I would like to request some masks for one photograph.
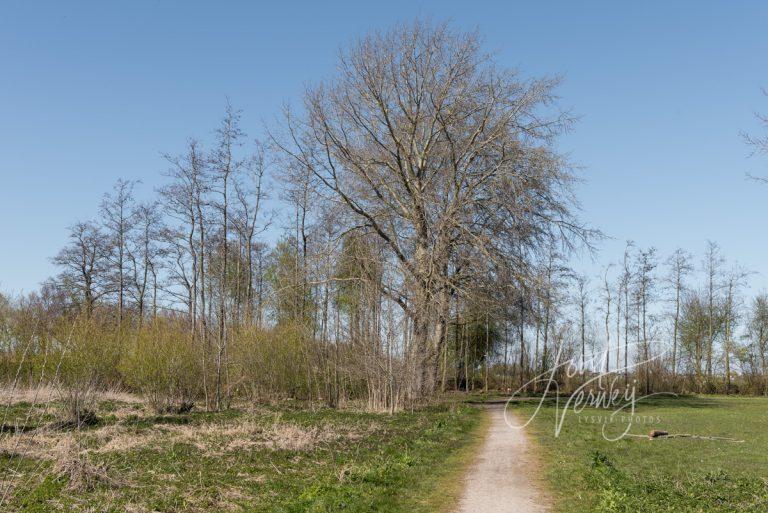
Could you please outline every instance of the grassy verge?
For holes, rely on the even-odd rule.
[[[480,412],[467,406],[449,404],[391,416],[352,411],[321,410],[309,411],[293,405],[214,413],[156,416],[137,406],[110,402],[100,406],[101,424],[78,432],[47,431],[43,426],[28,432],[0,433],[0,493],[12,489],[2,511],[48,512],[53,511],[167,512],[250,511],[277,512],[417,512],[440,511],[452,494],[459,490],[461,465],[469,457],[472,440],[483,419]],[[24,405],[15,407],[14,417],[24,416]]]
[[[728,397],[686,397],[649,400],[639,403],[632,433],[646,435],[652,428],[676,433],[733,438],[745,441],[740,443],[692,438],[674,438],[668,439],[626,438],[613,442],[606,440],[602,433],[605,411],[587,409],[577,416],[572,410],[567,414],[559,437],[554,436],[556,413],[554,403],[547,403],[533,420],[529,430],[535,437],[545,464],[544,474],[556,499],[559,512],[768,512],[768,400],[760,398]],[[523,418],[532,415],[536,405],[528,403],[511,405]],[[627,425],[609,425],[606,433],[616,435]]]
[[[471,413],[475,419],[473,429],[464,431],[462,443],[458,449],[452,451],[440,462],[430,469],[431,477],[418,483],[408,491],[409,497],[408,501],[413,505],[409,511],[426,513],[431,512],[451,512],[459,500],[464,487],[464,480],[467,470],[473,461],[490,425],[490,418],[487,413],[477,408],[472,408]]]

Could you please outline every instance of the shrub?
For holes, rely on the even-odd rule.
[[[138,391],[146,398],[151,407],[160,413],[189,411],[201,392],[204,377],[201,348],[193,339],[187,328],[174,321],[159,319],[144,326],[135,332],[121,365],[121,369],[126,384]]]
[[[240,384],[240,392],[252,399],[259,399],[264,397],[277,398],[311,398],[311,387],[316,384],[316,370],[311,363],[316,351],[316,345],[305,336],[301,326],[297,323],[286,323],[272,329],[244,328],[233,333],[231,339],[232,382]]]
[[[54,329],[53,336],[56,367],[55,375],[57,383],[60,387],[60,395],[65,407],[64,426],[80,427],[85,424],[94,424],[97,420],[95,414],[99,391],[115,385],[119,381],[118,364],[120,357],[122,331],[108,325],[109,320],[92,317],[79,316],[73,319],[62,319]]]

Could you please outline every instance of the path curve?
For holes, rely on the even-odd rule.
[[[536,470],[536,463],[533,457],[531,444],[524,430],[509,428],[504,419],[504,405],[495,405],[487,408],[490,419],[490,425],[484,441],[474,462],[468,471],[463,492],[456,513],[544,513],[549,511],[548,501],[535,480]],[[511,411],[508,416],[514,415]]]

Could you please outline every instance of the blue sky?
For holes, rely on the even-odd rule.
[[[516,67],[529,76],[563,74],[562,103],[582,118],[573,132],[562,139],[559,147],[583,168],[584,183],[578,187],[585,220],[615,239],[603,243],[600,261],[618,259],[625,239],[656,246],[664,256],[679,246],[700,254],[708,238],[720,242],[727,257],[755,271],[753,290],[768,287],[767,189],[744,179],[747,172],[768,174],[768,159],[750,158],[739,132],[759,130],[753,113],[768,110],[768,98],[761,95],[761,87],[768,87],[768,2],[454,2],[445,0],[432,2],[274,2],[267,6],[251,2],[60,2],[10,1],[0,4],[0,290],[28,291],[56,271],[48,260],[66,241],[66,226],[94,215],[101,196],[119,177],[143,180],[139,194],[149,196],[162,179],[162,152],[179,152],[187,136],[208,137],[222,112],[226,97],[243,110],[246,129],[254,137],[274,118],[283,102],[297,103],[305,84],[332,74],[338,48],[366,31],[418,17],[452,21],[459,28],[478,29],[503,66]],[[578,263],[591,273],[597,272],[594,264]]]

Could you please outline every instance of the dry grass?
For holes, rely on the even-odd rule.
[[[228,423],[221,423],[169,425],[156,425],[150,428],[137,430],[123,423],[117,423],[82,431],[62,431],[50,425],[32,431],[11,433],[0,435],[0,452],[54,462],[72,459],[72,447],[84,445],[79,452],[103,454],[113,452],[122,452],[174,443],[187,443],[210,455],[257,449],[301,451],[306,452],[314,450],[318,445],[343,439],[356,440],[365,435],[356,431],[329,424],[307,427],[293,423],[281,421],[279,415],[271,419],[247,418]]]
[[[350,433],[342,434],[334,427],[327,425],[319,427],[306,428],[290,423],[279,423],[272,426],[270,430],[267,445],[269,447],[285,450],[300,451],[308,451],[314,449],[318,444],[337,440],[344,437],[351,437]]]
[[[63,433],[59,431],[47,429],[41,429],[30,432],[20,432],[5,436],[0,436],[0,451],[12,456],[20,456],[51,461],[56,461],[63,457],[68,451],[73,441],[73,433]]]
[[[32,404],[44,404],[61,400],[63,396],[64,392],[61,388],[50,385],[46,385],[34,388],[16,387],[5,385],[0,385],[0,407],[24,402]],[[113,390],[99,391],[99,398],[101,400],[132,404],[140,404],[144,402],[140,397],[118,389]]]
[[[164,431],[159,430],[149,430],[137,432],[122,425],[115,424],[94,430],[91,434],[94,447],[92,451],[97,453],[120,452],[125,452],[136,449],[150,447],[155,445],[163,440]]]
[[[260,448],[299,451],[311,451],[319,444],[335,441],[344,438],[355,439],[359,436],[355,431],[339,429],[335,426],[328,425],[309,427],[303,427],[293,423],[280,422],[279,417],[266,425],[252,419],[230,424],[211,424],[202,426],[184,425],[176,425],[163,427],[170,433],[173,440],[192,444],[201,451],[212,453],[230,452]]]
[[[2,405],[4,406],[24,402],[32,404],[40,404],[58,400],[60,395],[58,390],[51,386],[43,386],[35,388],[30,388],[14,387],[7,385],[2,385],[0,388],[0,397],[2,397]]]
[[[354,427],[325,421],[308,425],[268,408],[252,408],[233,417],[223,416],[218,418],[206,413],[157,417],[135,396],[115,391],[107,393],[93,406],[100,420],[96,425],[65,428],[56,420],[66,415],[66,407],[57,388],[48,387],[32,390],[2,389],[6,404],[0,403],[0,416],[10,411],[9,420],[26,424],[28,429],[0,431],[0,452],[8,463],[0,472],[0,495],[41,486],[46,475],[65,477],[67,493],[73,496],[95,493],[105,498],[112,494],[123,494],[120,489],[141,481],[142,477],[133,471],[117,472],[111,469],[111,462],[123,457],[142,458],[136,451],[147,448],[161,453],[176,444],[187,444],[196,448],[201,456],[233,461],[233,455],[260,458],[273,451],[291,451],[309,453],[335,441],[343,444],[370,435],[372,425]],[[217,509],[225,511],[246,499],[239,484],[220,488],[215,497],[206,495],[189,499],[187,506],[196,511],[193,505],[199,498],[204,504],[198,511],[207,511],[215,504]],[[254,482],[259,488],[266,479],[264,475],[244,475],[239,482]],[[161,480],[171,484],[177,476],[169,474]],[[57,506],[55,500],[48,505],[58,510],[66,509],[63,503]],[[146,511],[143,505],[133,504],[134,511]],[[120,473],[125,473],[129,481],[123,482]],[[32,470],[22,462],[43,470]]]
[[[60,454],[56,460],[53,468],[54,474],[67,477],[68,489],[75,491],[86,491],[94,489],[99,484],[106,484],[112,486],[126,486],[125,482],[119,482],[108,475],[107,468],[102,464],[94,464],[88,459],[87,451],[83,450],[77,442],[71,438],[64,439],[66,443],[60,444],[61,448]]]

